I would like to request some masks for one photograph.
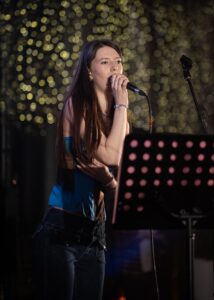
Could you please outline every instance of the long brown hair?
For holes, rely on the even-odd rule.
[[[62,158],[65,158],[63,143],[63,118],[65,113],[69,113],[69,101],[72,101],[72,104],[74,119],[72,130],[73,134],[73,148],[75,155],[85,162],[91,162],[94,156],[94,154],[100,142],[102,125],[101,115],[101,111],[97,97],[94,88],[93,81],[90,80],[89,75],[89,70],[93,59],[95,58],[97,50],[105,46],[111,47],[116,50],[118,54],[122,57],[121,49],[111,41],[107,40],[93,40],[93,41],[86,43],[81,51],[77,66],[74,71],[72,81],[64,100],[64,106],[59,120],[58,140],[57,147],[58,145],[58,160],[62,162]],[[84,118],[86,131],[82,142],[80,135],[80,126],[83,118]]]

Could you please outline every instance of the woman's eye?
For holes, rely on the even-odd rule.
[[[101,64],[108,64],[108,61],[102,61]]]
[[[122,64],[122,60],[118,60],[117,62],[118,64]]]

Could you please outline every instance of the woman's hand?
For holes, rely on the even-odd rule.
[[[115,74],[111,76],[111,85],[113,96],[114,96],[115,104],[122,104],[127,106],[128,108],[128,96],[127,85],[129,81],[127,77],[125,75],[121,74]]]
[[[107,166],[95,159],[94,158],[93,163],[87,165],[82,162],[77,158],[77,162],[76,167],[84,173],[91,177],[100,183],[103,187],[104,188],[109,189],[107,188],[113,189],[111,188],[116,188],[117,184],[117,182],[114,177],[109,170],[109,169]]]

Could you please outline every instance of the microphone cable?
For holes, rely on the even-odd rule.
[[[157,300],[160,300],[160,296],[159,285],[158,281],[157,270],[155,254],[154,236],[154,233],[152,229],[150,229],[150,234],[151,248],[151,252],[153,268],[154,274],[155,284]]]
[[[151,253],[153,268],[155,284],[157,300],[160,300],[160,295],[158,279],[156,262],[155,251],[154,234],[154,233],[152,229],[150,229],[150,235],[151,249]],[[148,96],[145,92],[142,93],[140,89],[140,92],[134,91],[136,92],[142,96],[143,96],[146,98],[148,107],[149,121],[149,133],[152,134],[153,132],[153,124],[154,120],[152,111],[152,107],[151,102]]]
[[[151,102],[148,96],[148,95],[145,94],[145,95],[147,102],[148,106],[149,122],[149,133],[152,134],[153,132],[153,124],[154,120],[152,110]]]
[[[127,88],[128,89],[133,92],[140,95],[141,96],[146,98],[148,107],[149,120],[148,124],[149,122],[149,133],[152,134],[153,130],[153,124],[154,120],[152,110],[151,102],[147,94],[142,90],[137,87],[133,84],[129,82],[128,81]]]
[[[152,229],[150,229],[150,235],[151,249],[151,253],[153,268],[155,284],[157,300],[160,300],[160,295],[158,279],[157,272],[156,260],[155,253],[155,252],[154,233]],[[154,120],[152,110],[151,102],[148,96],[144,91],[142,95],[142,93],[138,93],[141,95],[145,97],[146,97],[148,107],[149,121],[149,133],[152,134],[153,132],[153,124]]]
[[[131,83],[129,82],[127,86],[128,89],[146,98],[148,107],[149,121],[149,133],[152,134],[153,132],[153,124],[154,120],[152,111],[152,107],[151,102],[148,96],[145,92],[141,90]],[[154,234],[152,229],[150,229],[150,234],[151,250],[151,254],[153,267],[155,283],[156,292],[157,300],[160,300],[160,295],[158,279],[157,272],[156,259],[155,255],[155,251]]]

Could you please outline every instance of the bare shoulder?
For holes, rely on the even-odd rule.
[[[63,135],[66,136],[72,136],[73,134],[73,127],[75,120],[75,115],[73,107],[72,99],[70,96],[66,101],[64,105],[63,120]],[[82,138],[84,137],[85,129],[85,122],[83,117],[80,121],[79,133]]]
[[[72,121],[74,113],[73,108],[72,98],[70,96],[66,101],[64,105],[64,115],[65,113],[64,117],[68,119],[71,119]]]

